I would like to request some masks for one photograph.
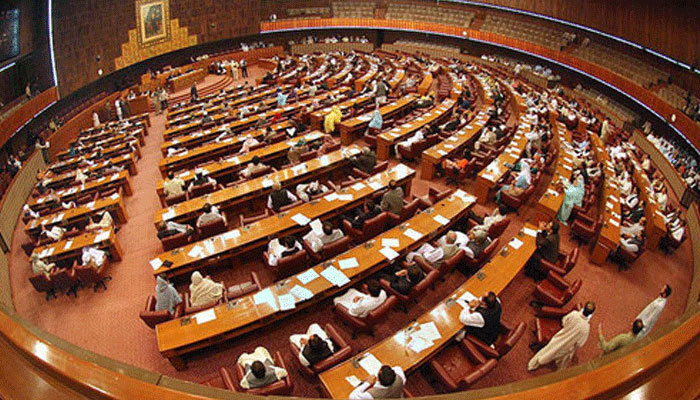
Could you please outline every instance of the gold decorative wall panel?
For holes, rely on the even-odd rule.
[[[138,29],[132,29],[128,31],[129,41],[121,45],[121,56],[115,59],[115,69],[120,69],[144,60],[166,53],[198,44],[197,34],[190,35],[187,27],[180,27],[178,19],[170,19],[170,40],[164,41],[144,48],[140,44]]]

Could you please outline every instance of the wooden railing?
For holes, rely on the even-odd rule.
[[[58,100],[58,92],[56,87],[52,87],[40,93],[26,102],[4,118],[0,123],[0,147],[4,146],[11,136],[25,124],[33,118],[41,111]]]

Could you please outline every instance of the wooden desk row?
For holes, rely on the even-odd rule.
[[[326,394],[335,399],[347,399],[354,388],[345,378],[352,376],[364,381],[370,375],[358,361],[372,354],[381,364],[401,367],[407,375],[413,372],[441,350],[451,344],[455,345],[453,338],[464,326],[458,319],[463,308],[455,301],[468,292],[478,297],[490,291],[501,293],[521,270],[535,250],[535,228],[527,224],[502,251],[496,255],[474,275],[458,288],[446,299],[419,317],[408,326],[350,359],[320,374],[319,378]],[[433,323],[441,337],[435,340],[432,345],[418,352],[409,347],[411,332],[421,325]],[[504,303],[510,299],[502,299]]]
[[[121,126],[140,123],[144,123],[147,127],[151,126],[150,122],[149,113],[143,113],[126,118],[121,120],[113,121],[106,122],[101,124],[96,127],[92,127],[81,130],[78,136],[79,138],[88,137],[101,133],[102,131],[109,130],[117,129]],[[144,129],[146,135],[148,135],[147,129]]]
[[[98,249],[108,251],[111,255],[113,260],[118,261],[122,260],[122,251],[117,239],[116,235],[112,229],[109,230],[89,231],[78,236],[66,239],[47,245],[38,247],[34,249],[33,254],[38,254],[40,259],[48,263],[80,258],[83,248],[88,247],[94,247]]]
[[[510,168],[506,164],[514,165],[521,157],[528,141],[526,135],[532,128],[528,120],[523,116],[516,132],[512,140],[500,155],[482,170],[477,175],[475,182],[475,194],[480,204],[486,203],[491,193],[496,187],[498,183],[505,175],[510,172]]]
[[[324,220],[341,214],[361,204],[367,198],[378,196],[388,185],[391,180],[395,180],[399,185],[406,187],[405,193],[409,192],[411,180],[415,175],[415,171],[402,164],[398,164],[390,169],[369,178],[344,190],[340,194],[351,195],[351,198],[323,198],[300,205],[290,210],[228,232],[184,246],[176,250],[163,253],[149,263],[154,267],[153,275],[164,274],[169,277],[185,274],[207,265],[210,260],[214,259],[218,261],[224,256],[230,257],[266,245],[271,238],[285,236],[308,228],[295,221],[296,215],[301,214],[311,220],[318,218]],[[165,267],[160,264],[166,261],[172,262],[171,267]]]
[[[570,180],[573,170],[573,161],[574,155],[571,149],[572,134],[563,123],[556,120],[557,113],[553,110],[550,110],[550,119],[555,129],[553,133],[553,144],[558,145],[558,159],[556,165],[556,171],[552,177],[547,189],[535,206],[537,221],[550,221],[554,219],[559,211],[564,200],[564,193],[558,192],[559,182],[561,179]]]
[[[235,123],[229,123],[207,130],[194,132],[187,135],[178,137],[164,142],[161,146],[161,153],[166,157],[168,148],[176,146],[187,148],[192,148],[217,137],[227,129],[235,127]],[[287,106],[293,106],[298,109],[305,109],[311,105],[316,101],[322,102],[326,100],[330,97],[345,96],[350,89],[347,87],[342,87],[335,90],[328,92],[296,102],[292,102]],[[252,132],[245,132],[248,134]]]
[[[460,191],[459,195],[454,194],[425,211],[417,214],[402,225],[393,228],[364,244],[357,246],[330,260],[309,269],[320,275],[311,281],[304,280],[302,273],[280,281],[261,291],[214,308],[204,312],[209,314],[213,313],[214,318],[206,321],[199,319],[207,314],[199,314],[163,323],[156,326],[156,334],[159,351],[172,362],[176,368],[181,369],[185,367],[182,356],[197,350],[238,336],[262,327],[314,305],[326,298],[338,294],[388,265],[392,261],[380,252],[382,239],[397,239],[400,245],[393,249],[400,257],[443,232],[450,226],[466,215],[474,203],[473,197]],[[278,306],[279,296],[294,295],[297,286],[311,292],[312,297],[304,301],[299,298],[294,298],[296,305],[292,310],[280,311]],[[324,277],[324,270],[331,267],[347,276],[347,281],[336,286]],[[355,258],[358,266],[342,269],[339,264],[339,260]],[[444,225],[435,219],[438,215],[448,220],[448,224]],[[267,294],[267,302],[260,301]]]
[[[254,157],[259,157],[263,163],[269,164],[270,161],[285,157],[290,149],[302,138],[309,144],[313,144],[322,139],[323,134],[317,131],[314,131],[303,136],[272,144],[247,153],[228,157],[226,159],[217,161],[201,166],[202,171],[209,174],[214,178],[237,173],[251,163]],[[176,175],[188,185],[195,178],[195,174],[193,170],[188,170]],[[157,182],[157,191],[160,196],[164,197],[163,188],[164,180]],[[225,146],[228,143],[222,142]],[[234,181],[237,179],[230,179],[229,180]],[[213,193],[208,196],[212,197]]]
[[[194,103],[187,101],[170,105],[166,113],[166,120],[170,120],[175,119],[178,115],[188,113],[199,109],[206,104],[217,104],[222,101],[244,97],[246,97],[255,93],[268,89],[268,85],[265,84],[247,87],[242,84],[240,84],[232,88],[223,89],[224,97],[220,97],[221,92],[216,92],[206,96],[200,97],[198,101]]]
[[[621,207],[621,201],[619,189],[616,183],[617,178],[611,161],[603,143],[597,134],[589,132],[591,147],[595,154],[598,161],[603,163],[604,183],[602,193],[602,209],[600,212],[603,218],[603,223],[592,252],[591,261],[596,264],[600,265],[604,263],[611,251],[615,251],[620,241]]]
[[[354,87],[356,92],[360,92],[365,85],[374,78],[378,71],[378,65],[375,63],[368,60],[368,57],[361,57],[369,63],[369,67],[365,74],[360,77],[354,81]]]
[[[197,69],[197,70],[186,72],[185,74],[175,77],[166,79],[167,86],[172,92],[176,92],[187,88],[196,83],[204,81],[204,80],[207,75],[207,71],[203,69]]]
[[[363,106],[371,101],[373,97],[371,93],[366,93],[346,100],[341,103],[336,105],[342,112],[356,105],[359,106]],[[325,116],[333,109],[330,106],[323,109],[312,112],[309,114],[309,118],[312,128],[317,129],[323,129],[323,124]]]
[[[139,144],[139,148],[145,144],[144,140],[143,131],[139,129],[135,131],[129,132],[113,133],[109,136],[99,141],[90,144],[80,149],[76,149],[76,155],[70,155],[70,150],[65,150],[57,155],[58,160],[67,160],[75,157],[79,157],[84,155],[93,153],[94,149],[98,147],[111,148],[126,143],[130,143],[137,140]]]
[[[397,143],[408,138],[408,136],[413,134],[424,127],[431,124],[438,124],[452,113],[456,101],[448,98],[430,111],[416,118],[411,121],[395,127],[390,130],[386,130],[377,136],[377,156],[379,160],[385,160],[389,158],[391,147]]]
[[[647,175],[642,169],[635,155],[631,151],[627,151],[629,158],[633,165],[633,170],[632,179],[634,183],[639,190],[639,199],[646,202],[645,214],[647,221],[645,229],[646,238],[645,245],[648,249],[656,249],[661,239],[666,236],[667,230],[664,215],[660,209],[659,205],[656,201],[652,184]]]
[[[145,121],[137,121],[123,125],[119,125],[112,128],[105,128],[99,131],[94,132],[90,134],[80,135],[76,141],[85,144],[98,142],[112,136],[118,132],[135,132],[139,130],[143,131],[136,133],[139,137],[140,142],[143,146],[144,142],[143,136],[148,136],[147,125]]]
[[[133,146],[139,157],[141,156],[140,151],[140,146],[138,140],[134,139],[131,139],[127,141],[105,149],[100,152],[93,152],[86,156],[84,155],[78,156],[51,164],[47,169],[53,173],[60,174],[70,169],[77,168],[78,165],[84,161],[89,160],[93,161],[110,157],[112,155],[126,151]]]
[[[66,202],[71,201],[78,197],[92,193],[105,191],[115,187],[121,187],[125,195],[129,196],[133,193],[129,178],[129,172],[125,170],[118,173],[115,173],[109,176],[103,176],[95,180],[89,181],[84,184],[56,191],[53,195],[47,195],[36,198],[31,198],[27,203],[33,210],[37,211],[47,206],[45,203],[55,204],[57,202]]]
[[[124,167],[132,177],[138,173],[133,153],[121,155],[117,157],[94,164],[86,168],[78,167],[75,169],[82,169],[84,173],[88,173],[93,174],[94,178],[88,180],[98,179],[106,168],[113,167]],[[45,187],[53,189],[58,189],[71,186],[75,183],[76,171],[71,171],[58,175],[53,174],[49,171],[45,171],[45,173],[38,178],[43,182]]]
[[[38,237],[44,225],[47,229],[54,226],[60,226],[66,228],[86,219],[98,212],[109,211],[116,224],[120,225],[126,223],[127,219],[126,207],[124,206],[123,197],[116,193],[111,196],[105,198],[101,198],[84,205],[46,215],[42,217],[34,219],[28,222],[25,227],[25,231],[29,236]]]
[[[371,120],[374,111],[371,111],[364,114],[349,119],[340,123],[338,128],[340,132],[341,142],[344,145],[350,145],[355,139],[356,134],[366,128]],[[397,100],[383,106],[378,109],[384,119],[388,118],[395,115],[400,115],[409,111],[410,107],[417,98],[416,94],[409,94]]]

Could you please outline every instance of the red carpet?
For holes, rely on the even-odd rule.
[[[334,322],[348,340],[351,336],[329,312],[330,300],[321,303],[314,308],[262,330],[201,352],[188,359],[189,370],[178,372],[158,353],[154,333],[138,317],[148,295],[153,292],[154,281],[148,261],[162,250],[153,223],[153,212],[160,207],[154,186],[160,177],[157,166],[161,158],[160,149],[165,117],[152,115],[152,126],[138,166],[139,174],[131,179],[135,194],[125,199],[129,220],[117,235],[124,252],[124,260],[110,266],[113,280],[107,283],[108,290],[97,294],[89,290],[81,290],[77,299],[62,296],[48,302],[27,283],[30,272],[28,260],[19,245],[26,239],[21,222],[15,233],[10,264],[13,297],[18,312],[40,328],[87,349],[124,362],[171,376],[196,382],[210,381],[219,386],[218,368],[223,365],[232,365],[239,354],[263,343],[270,351],[280,350],[287,362],[295,383],[294,395],[316,397],[323,396],[317,381],[308,381],[297,372],[287,345],[289,334],[303,332],[310,323]],[[608,337],[628,329],[633,318],[653,298],[664,283],[668,283],[675,289],[658,324],[665,324],[681,314],[685,306],[692,274],[690,245],[686,242],[673,256],[666,256],[657,251],[648,251],[627,271],[618,273],[616,265],[595,266],[589,263],[587,248],[567,279],[584,278],[583,287],[572,302],[594,300],[599,307],[592,320],[591,336],[585,346],[579,350],[577,362],[585,362],[599,355],[596,335],[598,323],[603,322]],[[374,338],[361,334],[352,344],[356,353],[393,334],[396,330],[444,299],[447,294],[467,279],[456,272],[449,280],[438,284],[435,291],[429,291],[419,304],[409,306],[408,315],[398,310],[391,314],[391,321],[380,326]],[[542,368],[534,373],[527,372],[526,365],[532,354],[527,345],[532,338],[529,332],[499,364],[495,370],[477,384],[476,388],[499,385],[548,373],[548,369]],[[534,288],[533,281],[520,274],[501,295],[504,308],[504,319],[513,322],[524,320],[531,326],[533,315],[528,303]],[[244,279],[253,269],[259,272],[264,285],[272,282],[271,274],[264,272],[260,259],[213,273],[213,278],[231,284]],[[418,395],[435,394],[443,389],[431,386],[429,374],[418,372],[410,376],[408,387]],[[525,209],[521,214],[503,235],[506,243],[529,217],[530,210]],[[416,179],[412,190],[414,195],[426,195],[428,184],[441,185]],[[573,245],[568,239],[568,228],[562,228],[562,248],[568,251]],[[261,70],[252,67],[250,80],[259,75]],[[486,208],[477,205],[476,213],[482,213]]]

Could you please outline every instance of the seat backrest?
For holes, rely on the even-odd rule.
[[[344,236],[344,237],[331,243],[323,245],[320,252],[323,260],[329,259],[347,250],[351,244],[352,240],[350,236]]]
[[[511,220],[507,217],[502,220],[491,225],[489,228],[488,232],[488,236],[492,238],[497,238],[501,236],[501,235],[505,230],[508,226]]]
[[[420,203],[420,199],[415,197],[412,201],[405,205],[404,206],[401,211],[400,217],[400,221],[403,222],[410,218],[415,214],[419,207]]]
[[[227,229],[225,221],[220,218],[216,220],[205,224],[204,224],[199,227],[200,236],[203,238],[209,237],[223,232]]]
[[[73,279],[71,278],[67,269],[60,269],[58,270],[54,269],[50,274],[50,278],[54,285],[57,289],[62,290],[69,288],[74,284]]]
[[[40,292],[46,292],[53,289],[53,283],[43,274],[36,274],[38,275],[30,276],[29,280],[35,289]]]
[[[394,295],[389,295],[384,303],[375,309],[369,312],[365,319],[367,325],[371,326],[383,317],[394,308],[398,301],[398,297]]]
[[[502,356],[509,352],[521,338],[525,332],[527,328],[526,323],[521,321],[515,328],[510,330],[502,339],[502,341],[499,341],[499,346],[496,346],[498,353]]]
[[[373,171],[372,170],[372,175],[374,175],[380,172],[382,172],[386,170],[388,166],[388,161],[382,161],[384,162],[380,162],[375,165]]]
[[[569,288],[565,291],[564,296],[564,300],[565,302],[569,300],[578,292],[582,285],[582,281],[583,280],[579,279],[569,286]]]
[[[77,277],[83,285],[89,285],[94,283],[100,280],[100,276],[96,270],[90,266],[81,266],[79,265],[74,267],[75,272]]]
[[[389,217],[387,212],[383,212],[373,218],[366,220],[362,229],[364,241],[375,236],[384,231],[385,228],[388,221]]]
[[[179,195],[167,197],[165,199],[166,204],[169,206],[185,201],[187,196],[186,192],[184,192],[180,195]]]
[[[497,247],[499,242],[499,238],[496,238],[492,240],[492,241],[484,250],[479,256],[478,258],[479,262],[483,262],[484,260],[488,259],[492,256],[495,251]]]
[[[248,179],[251,179],[259,177],[267,174],[271,172],[272,170],[273,169],[269,166],[265,166],[267,167],[258,170],[252,173]]]
[[[156,300],[153,295],[149,295],[147,299],[146,306],[144,310],[140,312],[140,317],[145,324],[151,328],[154,329],[157,324],[170,320],[172,317],[168,311],[169,310],[162,310],[156,311],[155,308]]]
[[[200,185],[194,186],[191,191],[191,197],[197,197],[202,196],[213,191],[216,187],[216,185],[210,182]]]
[[[575,247],[567,256],[565,268],[566,271],[570,271],[576,264],[579,254],[579,247]]]
[[[278,262],[276,268],[278,275],[283,276],[287,276],[297,272],[299,270],[305,266],[308,260],[308,253],[303,249],[291,255],[281,258]]]
[[[161,241],[164,250],[167,251],[186,245],[188,242],[188,236],[184,233],[177,233],[177,234],[163,238]]]
[[[317,157],[317,152],[316,150],[312,150],[312,151],[307,152],[300,155],[299,160],[300,162],[304,162],[315,158]]]

